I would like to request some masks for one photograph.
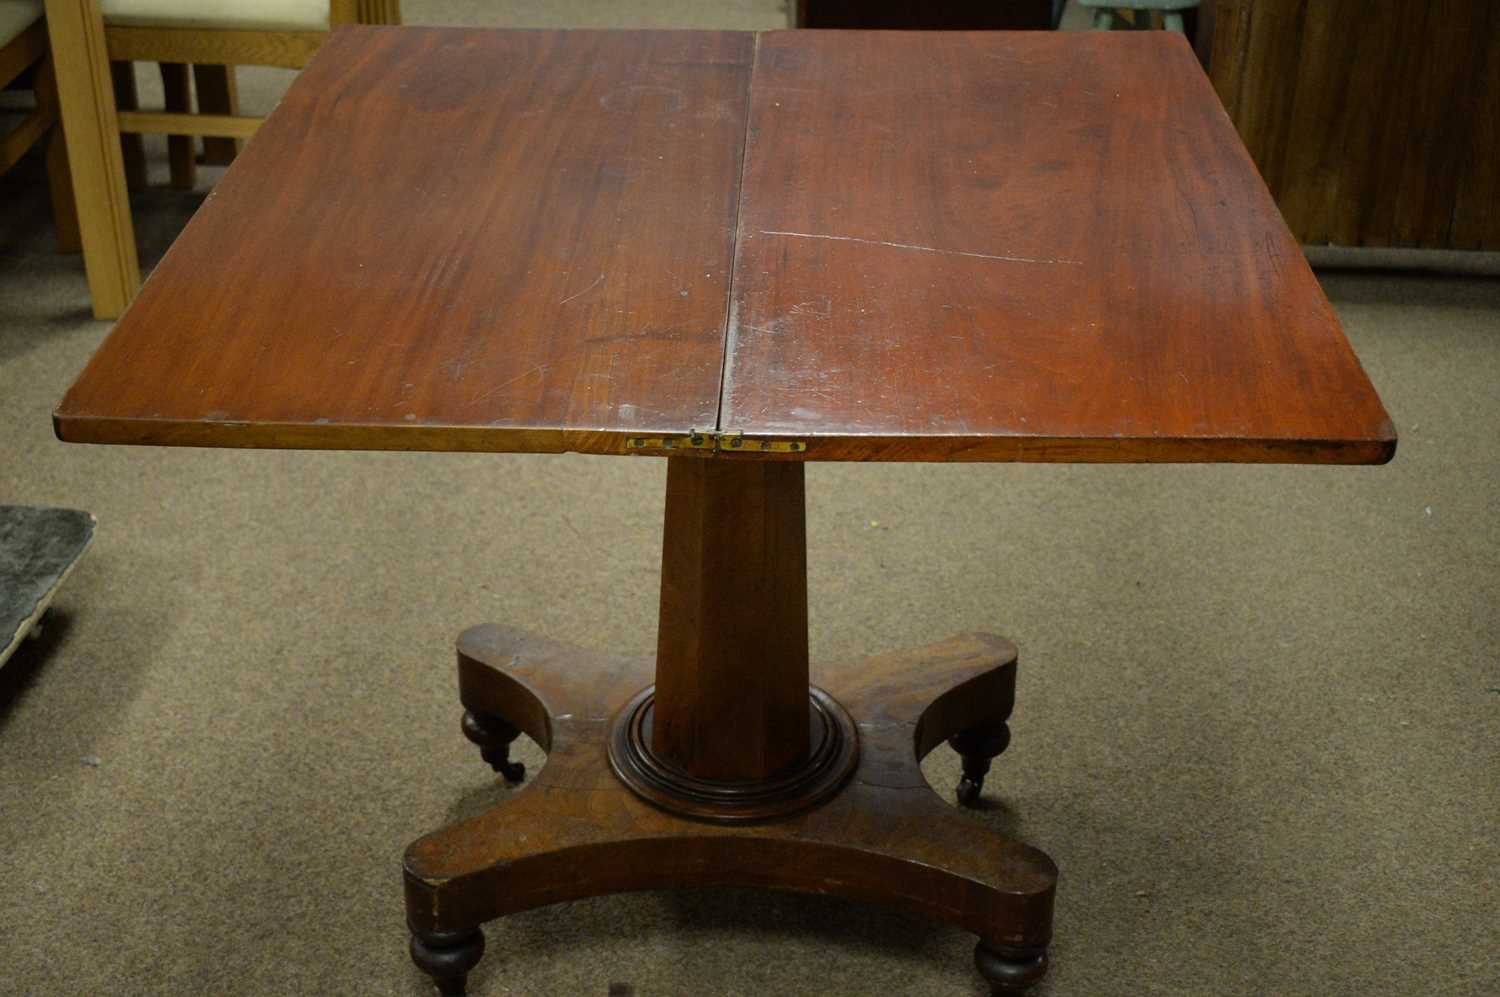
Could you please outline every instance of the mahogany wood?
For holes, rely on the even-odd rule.
[[[1014,700],[1015,648],[1001,638],[972,634],[926,648],[815,670],[814,675],[857,719],[861,749],[858,768],[843,792],[815,811],[750,826],[703,823],[666,812],[643,802],[611,773],[604,748],[612,715],[652,677],[652,662],[568,646],[498,626],[467,630],[458,643],[460,698],[467,711],[506,718],[548,752],[546,764],[520,792],[485,813],[422,838],[408,849],[405,865],[408,922],[417,938],[471,939],[466,932],[493,918],[553,903],[622,891],[707,886],[742,886],[836,895],[899,907],[974,932],[989,951],[986,975],[1012,989],[1023,989],[1041,975],[1036,963],[1050,938],[1056,867],[1045,854],[978,824],[938,799],[921,774],[918,759],[952,735],[1006,720]]]
[[[56,413],[59,435],[73,441],[350,448],[621,451],[627,433],[682,433],[714,426],[753,35],[740,33],[507,31],[364,27],[336,30],[191,221]]]
[[[668,462],[652,750],[657,756],[699,780],[761,781],[804,758],[809,748],[808,652],[804,483],[803,465],[734,459],[698,460],[679,458]]]
[[[655,685],[642,691],[617,712],[611,727],[607,754],[613,772],[639,797],[673,813],[710,821],[747,823],[786,816],[816,807],[841,790],[858,765],[858,738],[852,718],[826,691],[813,687],[805,697],[811,702],[807,755],[766,777],[749,780],[701,779],[676,767],[653,751],[651,735]],[[725,743],[732,744],[732,732],[725,731]]]
[[[1185,40],[1165,32],[1082,33],[770,32],[760,38],[753,86],[720,425],[723,430],[807,440],[806,459],[1378,462],[1394,453],[1395,431]]]
[[[751,34],[343,28],[317,57],[159,266],[140,300],[101,348],[55,414],[59,436],[73,441],[245,446],[666,453],[626,442],[713,430],[807,442],[779,459],[1380,462],[1394,453],[1395,430],[1188,47],[1171,33],[1010,33],[778,32]]]

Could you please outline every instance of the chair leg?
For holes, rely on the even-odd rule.
[[[45,155],[55,232],[59,251],[67,253],[81,252],[82,246],[76,204],[63,129],[59,118],[54,121],[47,136]],[[40,105],[56,108],[58,103],[55,70],[50,53],[42,61],[37,72],[35,87],[36,97]]]
[[[192,66],[199,113],[221,115],[238,115],[238,98],[235,67],[224,65],[196,65]],[[239,150],[239,140],[234,138],[205,136],[203,140],[203,156],[201,161],[207,165],[227,165],[233,161]]]
[[[54,125],[47,141],[46,159],[55,235],[59,253],[78,253],[82,251],[82,242],[76,203],[63,131],[60,125]]]
[[[126,189],[102,18],[96,0],[48,0],[46,23],[56,71],[58,95],[80,225],[84,260],[94,317],[111,319],[121,314],[139,287],[140,277]]]
[[[176,189],[191,190],[196,182],[194,137],[190,135],[168,135],[168,146],[171,186]],[[188,64],[162,62],[160,66],[164,90],[166,111],[174,113],[191,113],[192,107],[190,68]]]
[[[144,189],[146,185],[146,161],[142,136],[138,134],[122,133],[120,137],[127,187],[132,190]],[[138,110],[139,102],[133,63],[128,61],[111,61],[110,66],[111,76],[117,110]]]
[[[398,25],[402,24],[399,0],[359,0],[357,13],[358,23],[368,25]]]

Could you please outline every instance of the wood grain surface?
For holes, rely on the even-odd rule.
[[[807,755],[809,747],[809,671],[804,468],[792,463],[678,459],[668,460],[659,615],[653,749],[656,755],[694,778],[718,780],[762,781]]]
[[[559,902],[634,890],[715,886],[755,887],[837,896],[889,905],[964,928],[992,944],[1045,946],[1050,938],[1057,868],[1044,852],[999,834],[939,799],[920,771],[919,760],[949,736],[979,724],[1006,719],[1013,703],[1016,648],[1003,638],[973,633],[927,647],[819,668],[814,675],[859,721],[860,765],[844,791],[821,807],[792,817],[748,825],[715,824],[684,818],[653,807],[628,790],[610,769],[604,752],[611,715],[651,678],[652,661],[577,648],[504,627],[481,625],[462,634],[458,646],[460,697],[466,709],[514,723],[549,753],[532,783],[486,812],[418,839],[405,853],[407,923],[424,933],[468,928],[500,916]]]
[[[189,226],[55,414],[59,436],[77,441],[229,446],[664,453],[627,442],[707,430],[806,442],[795,452],[697,452],[731,459],[1382,462],[1394,454],[1395,430],[1188,46],[1170,33],[552,32],[346,28],[319,54]]]
[[[763,35],[753,85],[721,422],[723,430],[807,440],[806,459],[1291,461],[1370,462],[1391,457],[1394,429],[1187,44],[1169,33],[802,33]]]
[[[1500,248],[1500,7],[1485,0],[1433,0],[1427,3],[1368,3],[1363,0],[1219,0],[1211,67],[1214,83],[1293,231],[1303,243],[1487,250]]]
[[[522,32],[365,27],[340,29],[297,81],[171,249],[56,413],[59,436],[76,441],[350,449],[621,450],[626,432],[684,433],[715,421],[752,34],[688,32]]]

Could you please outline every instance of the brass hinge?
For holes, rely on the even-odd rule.
[[[660,437],[626,437],[626,448],[632,450],[706,450],[717,453],[802,453],[808,449],[805,441],[755,439],[745,437],[742,432],[717,432],[709,430],[692,430],[688,436]]]

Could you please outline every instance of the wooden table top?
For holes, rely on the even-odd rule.
[[[264,447],[632,453],[712,452],[791,459],[1382,462],[1395,452],[1394,428],[1188,46],[1170,33],[630,32],[351,28],[335,33],[189,224],[54,414],[59,437],[78,442]]]

